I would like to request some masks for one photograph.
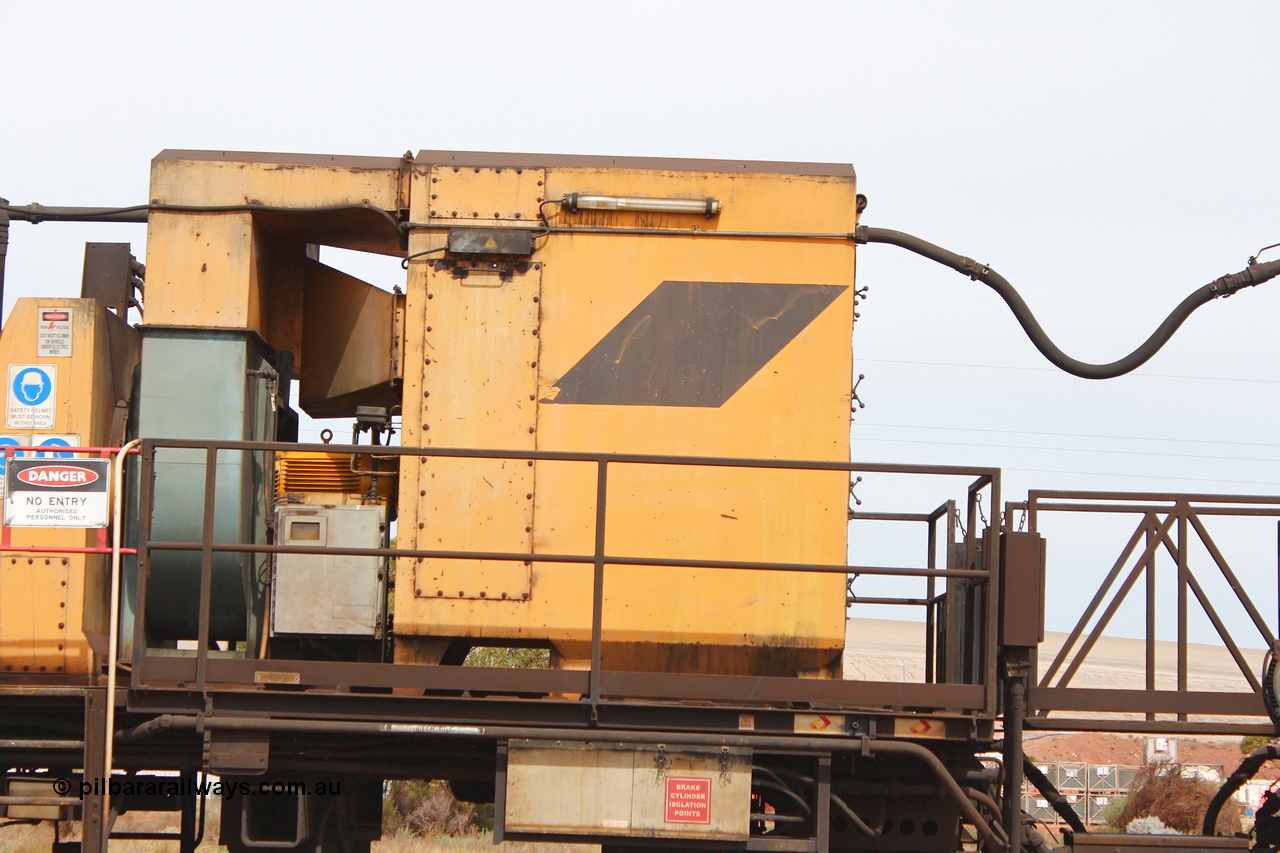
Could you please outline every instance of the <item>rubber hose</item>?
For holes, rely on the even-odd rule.
[[[1131,372],[1156,354],[1190,315],[1201,306],[1218,297],[1230,295],[1243,288],[1255,286],[1280,275],[1280,260],[1253,264],[1238,273],[1224,276],[1194,291],[1177,306],[1142,345],[1126,356],[1108,364],[1092,364],[1069,357],[1052,342],[1017,291],[1005,278],[985,265],[903,232],[860,225],[855,233],[855,241],[861,243],[885,243],[906,249],[957,271],[992,288],[1007,304],[1034,346],[1055,366],[1078,377],[1089,379],[1109,379]]]
[[[1236,791],[1250,780],[1267,760],[1280,758],[1280,746],[1268,745],[1259,748],[1245,758],[1237,769],[1221,786],[1209,804],[1202,829],[1202,836],[1215,836],[1217,819],[1221,808]]]

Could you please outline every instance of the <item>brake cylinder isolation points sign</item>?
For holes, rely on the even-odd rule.
[[[15,458],[9,460],[6,470],[5,524],[15,527],[105,528],[108,524],[109,506],[110,459],[51,459]]]

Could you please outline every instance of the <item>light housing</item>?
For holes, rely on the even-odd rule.
[[[621,196],[580,193],[565,194],[561,203],[564,209],[571,212],[587,209],[677,213],[696,213],[711,218],[721,212],[722,205],[719,200],[711,198],[659,198],[639,196]]]

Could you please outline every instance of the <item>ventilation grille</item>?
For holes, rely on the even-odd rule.
[[[351,493],[360,492],[360,474],[351,471],[352,454],[306,451],[284,451],[276,455],[276,494],[294,492],[330,492]]]

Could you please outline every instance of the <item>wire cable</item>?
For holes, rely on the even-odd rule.
[[[408,270],[409,262],[417,258],[438,252],[444,252],[448,250],[448,245],[426,250],[411,254],[404,258],[401,262],[402,269]]]
[[[50,221],[119,222],[145,223],[149,212],[217,213],[224,212],[321,213],[366,210],[382,215],[402,237],[407,233],[407,226],[391,212],[366,202],[358,204],[343,204],[308,207],[293,207],[250,203],[227,205],[186,205],[158,203],[118,207],[46,207],[37,203],[23,206],[0,204],[0,208],[13,218],[34,223]]]
[[[1127,356],[1107,364],[1092,364],[1072,358],[1055,345],[1044,331],[1017,290],[1002,276],[986,265],[949,251],[912,235],[889,229],[858,226],[854,240],[859,244],[884,243],[903,248],[955,270],[990,287],[1005,301],[1032,343],[1052,364],[1073,375],[1088,379],[1114,378],[1136,369],[1156,354],[1195,310],[1215,298],[1229,296],[1246,287],[1255,286],[1280,275],[1280,261],[1253,263],[1240,272],[1224,276],[1194,291],[1181,302],[1143,343]]]

